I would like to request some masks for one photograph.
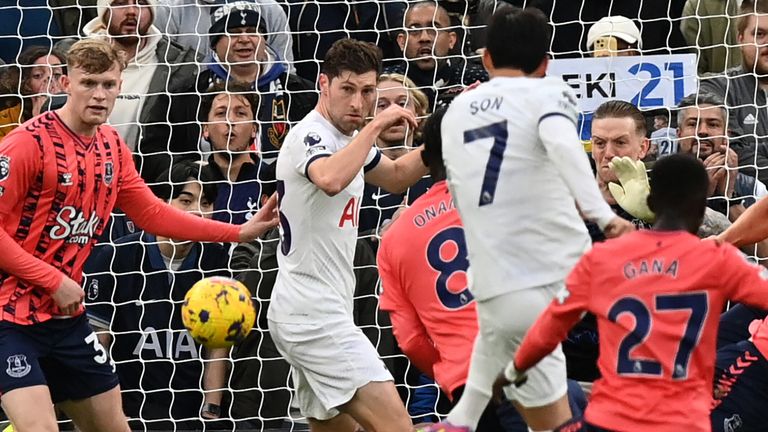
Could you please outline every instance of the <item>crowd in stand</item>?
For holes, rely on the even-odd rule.
[[[246,222],[275,190],[275,161],[288,130],[316,106],[319,63],[333,42],[346,37],[370,41],[382,48],[385,58],[373,115],[394,103],[412,111],[421,122],[469,86],[489,79],[479,57],[484,42],[483,25],[494,8],[495,1],[309,2],[294,0],[51,0],[36,7],[2,14],[0,44],[0,139],[33,117],[61,106],[66,98],[59,83],[66,70],[66,49],[79,38],[105,38],[124,52],[127,60],[120,94],[110,119],[132,151],[140,174],[160,198],[185,211],[236,224]],[[150,234],[117,212],[86,267],[89,276],[84,284],[92,326],[99,328],[120,376],[125,411],[137,427],[161,430],[211,428],[278,428],[290,421],[290,367],[279,355],[267,330],[266,313],[277,270],[278,229],[256,241],[237,245],[182,243]],[[624,210],[607,185],[620,180],[608,165],[617,155],[645,161],[649,169],[656,159],[678,152],[695,154],[710,173],[710,206],[700,233],[702,237],[720,233],[751,205],[768,194],[768,115],[766,111],[768,14],[768,2],[744,0],[527,1],[511,0],[512,5],[540,7],[554,23],[553,58],[696,53],[700,90],[664,110],[643,113],[627,101],[606,102],[593,113],[583,113],[596,180],[615,212],[646,228],[649,222]],[[359,239],[355,256],[356,280],[355,322],[367,334],[400,384],[398,388],[414,420],[429,420],[436,409],[443,412],[450,401],[432,385],[431,371],[419,372],[403,358],[387,313],[380,310],[376,258],[381,232],[400,208],[409,205],[433,185],[427,177],[403,194],[392,194],[367,184],[359,214]],[[193,282],[210,275],[230,275],[245,282],[258,306],[257,324],[246,341],[230,350],[202,350],[183,329],[178,308]],[[584,383],[597,378],[595,325],[587,316],[564,345],[571,379]],[[422,143],[422,130],[395,126],[381,134],[376,144],[387,158],[396,159]],[[735,330],[721,339],[723,349],[749,339],[749,321],[765,317],[765,312],[750,311],[727,318]],[[732,413],[744,408],[723,389],[717,418],[735,424]],[[742,248],[748,256],[768,257],[768,242]],[[588,226],[594,242],[605,240],[597,226]],[[527,430],[512,420],[499,430]],[[595,45],[602,40],[614,40],[615,46]],[[753,419],[766,415],[756,408]]]

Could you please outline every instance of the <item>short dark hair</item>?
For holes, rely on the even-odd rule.
[[[150,187],[153,193],[162,200],[169,201],[178,197],[184,189],[185,184],[189,183],[190,179],[199,180],[202,184],[202,197],[212,203],[216,201],[218,188],[214,183],[215,179],[209,167],[198,162],[190,160],[179,160],[173,164],[170,170],[165,170]]]
[[[369,42],[360,41],[352,39],[340,39],[335,42],[326,53],[322,66],[321,72],[326,75],[331,79],[339,76],[346,71],[356,74],[362,74],[373,71],[380,76],[382,69],[382,52],[377,46]]]
[[[768,13],[768,0],[744,0],[741,4],[737,18],[737,34],[742,35],[746,29],[750,19],[755,16],[756,13],[764,14]]]
[[[528,74],[536,70],[547,56],[550,48],[552,30],[547,18],[541,10],[531,7],[524,9],[505,5],[499,8],[490,19],[486,36],[487,44],[486,48],[490,55],[494,68],[510,68],[519,69]]]
[[[421,154],[422,161],[429,169],[433,180],[437,181],[445,179],[446,175],[446,169],[443,161],[442,152],[442,145],[441,124],[448,107],[442,106],[438,108],[426,119],[422,128],[422,137],[424,144],[424,148]]]
[[[705,105],[720,108],[722,120],[725,124],[728,119],[728,114],[725,100],[721,96],[706,90],[702,90],[697,93],[693,93],[685,97],[678,103],[677,112],[677,122],[678,126],[682,126],[685,119],[685,111],[689,108]]]
[[[703,216],[707,203],[707,193],[709,185],[709,178],[702,162],[688,154],[673,154],[660,159],[654,164],[650,179],[650,193],[648,199],[649,206],[657,215],[661,213],[674,214],[680,216]]]
[[[623,118],[627,117],[632,119],[635,123],[635,132],[641,136],[646,137],[647,131],[646,119],[641,111],[634,105],[628,102],[620,100],[611,100],[603,103],[596,109],[593,115],[593,121],[595,120],[609,118]]]
[[[216,83],[209,87],[203,95],[199,108],[198,115],[199,122],[207,122],[208,118],[214,99],[221,94],[227,93],[236,96],[242,97],[250,103],[254,119],[258,119],[258,114],[260,103],[260,97],[258,93],[247,85],[238,81],[230,80],[231,81],[220,82]]]

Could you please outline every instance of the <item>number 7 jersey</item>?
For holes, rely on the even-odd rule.
[[[571,90],[562,80],[554,78],[514,78],[498,77],[458,97],[453,101],[442,122],[443,156],[447,169],[448,183],[465,228],[470,264],[470,288],[476,299],[482,300],[510,292],[561,281],[591,243],[584,223],[576,207],[574,194],[562,174],[563,168],[556,165],[540,135],[540,125],[545,119],[555,116],[564,118],[568,127],[572,123],[572,142],[564,142],[575,155],[580,157],[580,183],[592,188],[589,198],[611,217],[610,209],[599,194],[575,129],[577,117],[576,100]]]
[[[768,308],[768,270],[747,262],[738,250],[730,245],[719,246],[683,231],[669,232],[642,230],[597,245],[581,259],[567,279],[565,287],[530,329],[516,355],[515,364],[521,370],[529,368],[565,338],[568,331],[587,310],[597,316],[600,351],[598,364],[602,377],[595,383],[585,417],[589,423],[606,429],[633,431],[709,431],[716,339],[720,313],[728,299],[763,309]]]

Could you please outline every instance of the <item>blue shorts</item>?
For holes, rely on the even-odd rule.
[[[742,341],[741,342],[723,347],[717,351],[716,372],[714,379],[714,392],[715,406],[711,414],[713,432],[758,432],[765,431],[768,423],[768,362],[751,341]]]
[[[39,385],[47,385],[54,403],[69,400],[83,399],[103,393],[118,385],[118,378],[114,371],[114,367],[87,321],[86,315],[67,319],[51,319],[42,323],[30,325],[21,325],[0,321],[0,395],[15,389]]]

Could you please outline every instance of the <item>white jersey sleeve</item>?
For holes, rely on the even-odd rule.
[[[586,154],[580,141],[577,129],[577,119],[578,113],[576,97],[571,88],[564,84],[561,90],[554,86],[545,88],[549,94],[542,92],[542,108],[539,115],[538,131],[542,143],[547,151],[549,158],[555,166],[569,189],[571,194],[576,200],[581,212],[587,219],[596,222],[602,230],[616,216],[599,191]]]

